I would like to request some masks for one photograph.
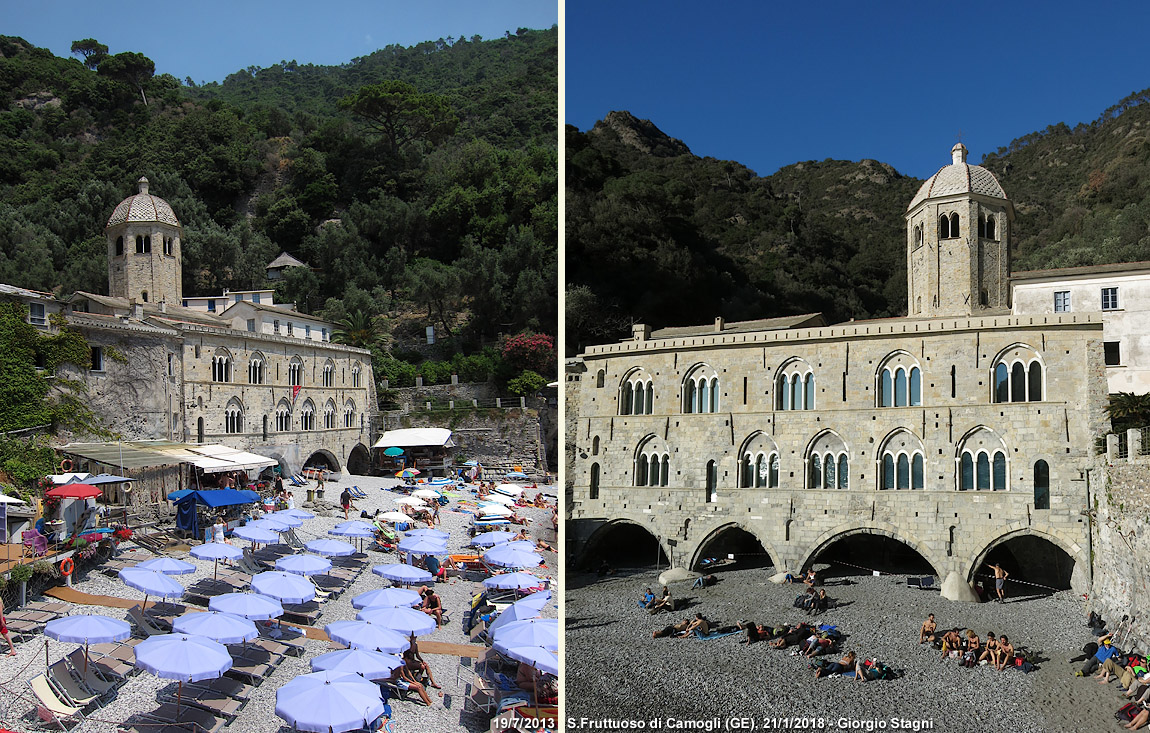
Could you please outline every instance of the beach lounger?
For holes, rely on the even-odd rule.
[[[85,665],[85,657],[83,649],[76,649],[68,655],[65,658],[85,687],[101,695],[109,693],[118,686],[115,682],[104,678],[98,673],[99,669],[90,657]]]
[[[69,613],[71,607],[64,603],[41,601],[34,601],[26,604],[24,608],[28,610],[41,611],[55,614],[57,617],[65,615]]]
[[[140,606],[136,605],[128,609],[128,615],[140,631],[147,637],[159,635],[166,633],[153,624],[144,614]]]
[[[210,680],[184,684],[184,690],[205,689],[213,691],[239,701],[247,701],[254,689],[251,685],[232,679],[223,677]]]
[[[163,703],[157,709],[140,715],[146,720],[182,726],[185,733],[191,729],[191,724],[195,724],[197,733],[218,733],[223,727],[227,721],[206,711],[185,705],[180,706],[177,713],[177,707],[175,703]],[[142,732],[150,730],[148,726],[139,724]]]
[[[53,688],[46,674],[38,674],[28,682],[38,702],[37,711],[40,719],[46,722],[54,722],[62,728],[66,727],[66,722],[81,722],[83,718],[83,713],[81,708],[71,705],[62,699]]]
[[[37,635],[43,631],[44,624],[30,621],[15,619],[8,617],[7,622],[8,629],[13,640],[26,639]]]
[[[283,618],[294,623],[298,623],[302,625],[313,625],[320,615],[320,609],[319,604],[315,601],[310,601],[303,604],[281,604],[284,609],[284,613]]]
[[[270,665],[266,664],[251,662],[242,658],[233,660],[233,665],[225,674],[225,676],[233,679],[237,679],[242,682],[250,682],[251,685],[256,686],[262,683],[267,676],[271,674],[274,669]]]
[[[61,659],[48,667],[47,674],[50,682],[62,700],[75,707],[83,709],[99,702],[100,694],[85,687],[74,673],[65,659]]]
[[[245,702],[233,698],[219,691],[208,688],[185,685],[179,697],[181,706],[190,706],[224,718],[230,723],[237,715]],[[177,690],[172,691],[162,694],[161,699],[165,702],[174,704],[177,700]],[[181,711],[181,720],[183,715]]]

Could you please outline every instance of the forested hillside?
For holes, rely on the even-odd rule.
[[[366,343],[389,331],[402,339],[435,324],[442,340],[442,356],[474,350],[500,333],[557,332],[557,31],[553,28],[490,40],[453,38],[407,48],[392,46],[334,68],[291,62],[239,71],[220,84],[194,86],[169,75],[155,75],[152,61],[128,49],[108,49],[93,38],[74,43],[75,58],[60,58],[17,37],[0,38],[0,282],[66,294],[76,290],[107,291],[104,223],[115,205],[132,192],[141,174],[151,179],[151,192],[169,200],[184,226],[184,292],[189,295],[266,286],[264,266],[284,250],[311,266],[291,269],[276,297],[345,324],[345,332]]]
[[[587,132],[567,127],[567,353],[576,353],[583,345],[627,336],[632,321],[661,326],[706,323],[717,315],[734,320],[823,311],[831,321],[905,314],[905,208],[922,182],[875,160],[800,162],[762,178],[738,163],[694,156],[683,142],[669,138],[653,124],[624,112],[613,112]],[[982,163],[997,175],[1018,213],[1013,232],[1015,270],[1150,260],[1150,104],[1149,90],[1125,99],[1093,122],[1073,129],[1060,124],[1018,140],[985,157]]]

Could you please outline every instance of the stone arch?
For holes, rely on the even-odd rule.
[[[626,528],[631,528],[641,531],[650,537],[659,548],[659,563],[668,565],[671,556],[670,549],[666,544],[666,538],[660,537],[649,527],[630,519],[619,518],[608,521],[596,529],[584,542],[581,557],[585,561],[592,557],[601,544],[614,532]]]
[[[371,465],[370,453],[367,447],[361,443],[357,443],[352,449],[349,454],[346,463],[348,474],[365,475],[370,471]]]
[[[724,533],[733,530],[739,530],[752,536],[762,547],[769,559],[770,564],[777,568],[781,568],[779,555],[772,545],[750,527],[738,522],[726,522],[715,527],[704,536],[695,547],[688,568],[695,568],[696,564],[704,558],[704,550],[717,538]]]
[[[304,463],[305,467],[318,467],[323,466],[330,472],[339,472],[341,464],[337,457],[330,451],[326,449],[319,449],[310,454]]]
[[[803,557],[799,567],[800,571],[805,572],[819,555],[837,541],[846,537],[861,534],[881,535],[900,542],[916,552],[928,563],[938,576],[939,569],[947,566],[919,541],[893,525],[879,521],[867,521],[859,523],[845,523],[825,532],[817,538]]]
[[[1008,526],[1007,530],[985,545],[979,553],[975,555],[971,564],[966,573],[967,582],[973,582],[978,571],[992,551],[1011,540],[1027,536],[1037,537],[1052,544],[1065,552],[1074,563],[1071,573],[1071,587],[1078,591],[1089,585],[1089,555],[1078,543],[1061,536],[1055,528],[1045,525],[1017,526],[1019,522]],[[989,587],[994,588],[992,583]]]

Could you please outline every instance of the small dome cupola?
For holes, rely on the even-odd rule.
[[[952,157],[952,164],[957,165],[966,163],[968,153],[968,149],[960,142],[951,149]],[[140,179],[143,183],[142,192],[146,192],[146,179]]]
[[[146,177],[142,176],[138,181],[138,192],[141,194],[148,194],[148,190],[149,182]]]

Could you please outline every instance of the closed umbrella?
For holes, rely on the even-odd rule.
[[[275,564],[276,570],[294,574],[308,576],[327,572],[332,569],[331,561],[314,555],[302,554],[300,555],[291,555],[279,558]]]
[[[107,643],[124,640],[131,636],[131,627],[127,622],[100,615],[74,615],[51,620],[47,623],[44,629],[45,636],[62,642],[75,643],[83,643],[85,648],[85,663],[84,674],[87,674],[89,643]]]
[[[483,583],[484,587],[496,589],[513,589],[536,588],[544,585],[544,581],[538,577],[524,572],[519,572],[507,574],[495,575],[484,580]]]
[[[279,537],[275,532],[264,529],[253,527],[249,524],[238,528],[233,531],[233,535],[240,538],[255,543],[274,543],[278,541]]]
[[[194,564],[168,557],[160,557],[144,561],[134,566],[136,568],[156,571],[166,575],[178,575],[191,573],[195,571],[196,567]]]
[[[355,609],[382,607],[412,607],[418,605],[422,602],[421,596],[416,592],[408,589],[396,588],[383,588],[359,594],[352,599],[352,604]]]
[[[251,582],[251,587],[254,592],[274,598],[283,603],[304,603],[311,600],[315,597],[315,586],[308,580],[298,575],[279,571],[269,571],[253,575]]]
[[[234,592],[211,597],[208,606],[210,610],[231,614],[252,620],[266,620],[280,617],[284,612],[281,603],[276,599],[254,593],[246,593]]]
[[[133,567],[120,570],[118,576],[124,583],[130,587],[145,593],[142,609],[146,609],[147,600],[149,595],[155,595],[165,598],[180,598],[185,594],[185,588],[180,583],[161,573],[153,570],[145,570]]]
[[[539,646],[552,651],[558,651],[558,619],[540,619],[536,618],[512,622],[504,626],[491,636],[497,651],[501,651],[499,647],[510,648],[518,646]]]
[[[522,568],[535,567],[543,563],[542,556],[532,551],[526,551],[514,548],[504,549],[504,546],[497,546],[483,554],[483,561],[489,564],[515,568]]]
[[[276,690],[276,715],[298,730],[320,733],[338,733],[366,728],[385,711],[379,686],[356,674],[334,671],[321,671],[299,676]]]
[[[229,560],[236,560],[243,556],[242,550],[226,543],[211,542],[191,548],[190,555],[198,559],[212,559],[214,562],[214,572],[213,577],[218,579],[218,561],[222,559]]]
[[[397,545],[398,551],[417,555],[439,554],[446,553],[446,541],[433,538],[426,538],[416,537],[414,538],[406,538]]]
[[[446,531],[428,528],[426,529],[416,529],[404,532],[404,536],[408,538],[420,537],[425,538],[434,538],[446,543],[450,536]]]
[[[324,629],[330,639],[334,641],[351,647],[373,649],[386,653],[401,653],[410,647],[410,643],[407,638],[392,629],[360,620],[354,621],[337,621],[326,625]]]
[[[404,664],[403,658],[397,656],[363,648],[342,649],[314,657],[310,662],[312,671],[323,671],[346,672],[357,674],[369,680],[379,680],[388,677],[394,669]]]
[[[429,582],[433,577],[430,572],[408,565],[399,563],[399,564],[380,565],[373,567],[372,572],[396,583],[409,584]]]
[[[258,636],[258,629],[252,621],[241,616],[213,611],[203,612],[193,610],[173,620],[173,633],[200,636],[225,644],[232,644],[250,641]]]
[[[182,683],[217,678],[232,667],[232,659],[226,648],[219,643],[205,637],[182,634],[167,634],[149,637],[134,647],[135,665],[161,678],[178,680],[176,719],[178,721]]]
[[[310,552],[327,556],[349,556],[355,554],[356,548],[352,545],[348,543],[340,541],[327,539],[317,539],[305,543],[305,548]]]
[[[417,636],[431,633],[435,631],[437,627],[436,619],[421,611],[406,607],[383,607],[365,609],[357,613],[357,619],[388,628],[407,636]]]
[[[511,541],[517,536],[515,533],[499,531],[493,531],[476,535],[472,540],[470,544],[477,547],[490,547]]]

